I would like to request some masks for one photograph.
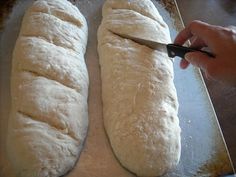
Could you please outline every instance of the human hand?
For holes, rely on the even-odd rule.
[[[230,85],[236,86],[236,28],[233,27],[229,28],[223,28],[225,27],[211,25],[200,21],[193,21],[183,30],[178,34],[174,42],[176,44],[183,45],[189,39],[192,47],[200,49],[204,47],[208,47],[215,56],[214,58],[210,57],[204,53],[198,52],[193,52],[185,54],[185,59],[182,59],[180,63],[180,67],[184,69],[188,67],[189,63],[202,69],[206,75],[206,78],[220,81]]]

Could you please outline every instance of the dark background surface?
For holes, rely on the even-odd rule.
[[[204,79],[207,87],[214,107],[222,130],[223,132],[226,143],[230,152],[231,158],[234,164],[234,168],[236,168],[236,88],[229,87],[217,82]],[[236,26],[236,1],[234,0],[176,0],[182,17],[184,22],[185,26],[193,20],[201,20],[215,25],[228,26],[232,25]]]

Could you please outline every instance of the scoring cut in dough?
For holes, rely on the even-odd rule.
[[[113,33],[120,32],[126,34],[167,43],[171,42],[168,27],[153,4],[150,0],[107,0],[103,7],[103,19],[98,31],[98,50],[101,69],[103,109],[104,122],[105,128],[113,150],[117,158],[123,166],[139,176],[160,176],[176,167],[179,161],[181,149],[179,120],[177,116],[178,108],[178,104],[176,90],[173,81],[173,65],[167,54],[157,50],[153,50],[145,46],[138,44],[131,40],[123,38]]]
[[[88,33],[86,20],[76,7],[66,0],[38,0],[29,8],[24,16],[20,32],[15,47],[13,54],[11,85],[11,93],[12,101],[7,140],[7,148],[9,159],[15,171],[17,176],[26,177],[57,177],[63,175],[73,168],[81,152],[84,140],[87,133],[88,121],[87,101],[89,80],[86,65],[84,59],[84,54],[86,50],[87,38]]]

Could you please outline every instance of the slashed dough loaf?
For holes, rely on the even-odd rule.
[[[78,9],[69,2],[65,0],[38,0],[29,8],[24,16],[19,36],[17,40],[13,54],[12,68],[11,87],[12,105],[8,131],[7,144],[8,156],[16,172],[16,176],[27,177],[58,177],[68,172],[74,165],[77,160],[82,148],[87,131],[88,123],[87,98],[88,92],[88,75],[84,57],[87,41],[87,24],[85,19]]]
[[[177,116],[178,106],[176,91],[173,81],[173,67],[172,62],[164,52],[152,49],[136,43],[131,40],[120,37],[113,33],[120,32],[166,43],[170,42],[170,36],[168,27],[153,4],[150,0],[107,0],[103,7],[103,19],[98,31],[98,45],[99,59],[101,68],[102,88],[103,110],[104,122],[105,128],[115,155],[122,165],[139,176],[159,176],[174,168],[179,163],[181,147],[180,140],[180,132],[179,121]]]

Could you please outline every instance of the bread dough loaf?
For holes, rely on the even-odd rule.
[[[105,128],[113,150],[117,158],[123,166],[139,176],[159,176],[174,168],[179,162],[181,149],[179,120],[177,116],[178,106],[176,91],[173,81],[173,65],[171,59],[161,50],[153,50],[128,39],[122,38],[113,33],[120,32],[126,34],[167,43],[171,42],[168,27],[153,4],[150,0],[107,0],[103,7],[103,19],[98,31],[98,48],[102,82],[103,115]]]
[[[84,57],[87,41],[87,24],[85,19],[78,9],[69,2],[65,0],[38,0],[29,8],[24,16],[19,36],[17,40],[13,54],[11,85],[11,92],[12,102],[7,141],[7,148],[9,159],[15,170],[17,176],[28,177],[58,177],[68,172],[74,165],[77,160],[82,148],[87,131],[88,123],[87,98],[88,92],[88,75]]]

